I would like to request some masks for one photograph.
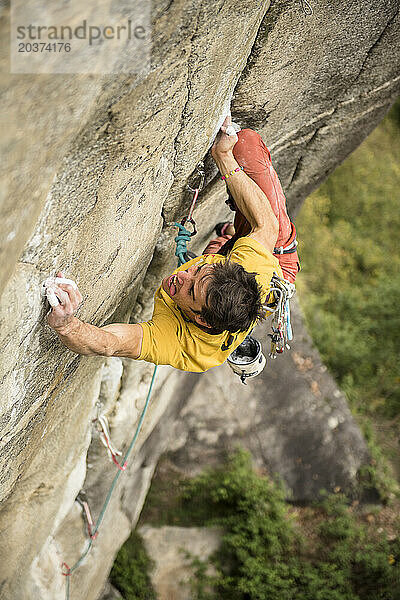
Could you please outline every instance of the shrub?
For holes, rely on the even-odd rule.
[[[125,600],[158,600],[150,580],[149,571],[152,566],[152,561],[148,556],[144,547],[142,539],[137,532],[133,532],[127,542],[123,545],[118,553],[111,571],[110,576],[111,583],[119,590]]]
[[[184,494],[186,510],[190,511],[190,503],[202,501],[208,507],[210,516],[204,523],[223,526],[224,532],[220,549],[209,560],[218,573],[214,576],[205,576],[205,566],[197,561],[193,597],[198,600],[395,600],[400,594],[400,541],[389,542],[382,532],[378,539],[370,536],[366,526],[359,524],[350,509],[344,496],[340,495],[325,498],[315,510],[319,511],[321,524],[314,529],[317,537],[311,544],[299,531],[290,520],[282,488],[266,478],[259,476],[253,471],[249,454],[239,449],[222,467],[204,473],[186,484]],[[211,584],[214,592],[206,591]]]
[[[300,298],[310,332],[324,360],[358,411],[373,416],[379,413],[391,419],[400,413],[400,375],[398,357],[400,353],[400,317],[398,309],[400,302],[400,280],[396,275],[400,269],[400,256],[396,242],[400,225],[400,213],[398,209],[398,190],[400,186],[400,142],[398,117],[400,106],[400,100],[379,127],[370,136],[328,179],[319,189],[306,200],[297,220],[303,269],[298,278]]]

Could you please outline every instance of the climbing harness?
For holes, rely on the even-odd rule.
[[[294,224],[291,222],[291,233],[287,244],[284,246],[275,247],[273,253],[276,255],[283,255],[295,253],[297,250],[298,243],[297,238],[297,232]]]

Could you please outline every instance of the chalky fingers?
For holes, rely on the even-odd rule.
[[[62,289],[58,286],[54,286],[54,291],[60,302],[60,303],[63,307],[64,311],[62,311],[66,314],[73,314],[73,307],[68,293]]]

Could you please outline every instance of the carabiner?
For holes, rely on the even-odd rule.
[[[193,232],[190,233],[191,238],[192,237],[197,234],[196,224],[193,218],[189,216],[188,217],[184,217],[181,222],[181,225],[185,227],[186,227],[186,224],[189,223],[191,224],[193,228]]]
[[[204,163],[203,161],[200,161],[196,166],[197,173],[200,179],[199,184],[196,188],[192,188],[191,186],[187,185],[187,189],[194,193],[197,191],[198,192],[199,192],[203,189],[204,185],[205,178]]]

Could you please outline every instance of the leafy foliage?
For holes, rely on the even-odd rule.
[[[311,334],[323,358],[352,402],[354,408],[365,414],[383,414],[390,418],[400,414],[400,370],[398,358],[400,354],[400,256],[398,240],[400,225],[399,197],[400,181],[400,124],[398,120],[400,105],[399,101],[383,122],[371,135],[306,202],[297,220],[297,227],[301,235],[301,253],[303,270],[298,279],[300,297]]]
[[[213,576],[206,575],[205,565],[195,560],[196,575],[193,587],[193,597],[197,600],[340,600],[394,600],[400,596],[400,539],[390,543],[383,533],[377,538],[372,538],[365,526],[358,524],[343,496],[327,497],[320,506],[320,524],[316,526],[317,539],[310,545],[290,520],[282,489],[264,477],[258,476],[252,469],[250,455],[238,450],[224,466],[205,473],[187,483],[184,495],[188,511],[192,500],[196,502],[200,496],[213,515],[205,523],[221,525],[225,531],[220,548],[211,559],[217,573]]]
[[[122,547],[118,553],[110,574],[111,583],[118,589],[123,596],[124,600],[158,600],[150,581],[149,572],[153,563],[146,552],[141,538],[138,533],[134,532]]]

